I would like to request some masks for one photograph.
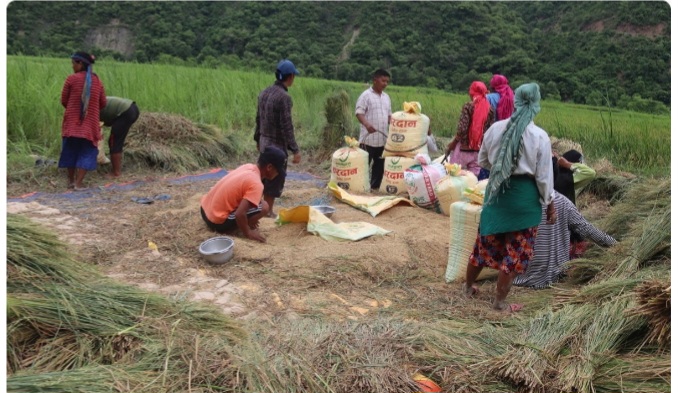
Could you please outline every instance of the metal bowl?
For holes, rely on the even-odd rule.
[[[223,264],[232,259],[234,252],[234,240],[228,237],[221,236],[223,237],[214,237],[203,242],[199,247],[199,251],[206,261],[215,264]]]
[[[322,205],[318,206],[310,206],[318,210],[324,215],[329,218],[335,213],[336,209],[336,208],[331,206],[325,205]]]

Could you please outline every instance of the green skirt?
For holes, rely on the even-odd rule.
[[[542,207],[539,199],[540,195],[534,179],[528,176],[511,176],[509,186],[502,193],[498,195],[494,203],[487,205],[487,194],[484,203],[480,219],[480,235],[484,236],[494,234],[514,232],[538,226],[541,220],[542,212]]]

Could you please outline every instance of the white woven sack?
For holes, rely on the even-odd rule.
[[[430,120],[426,115],[420,113],[418,114],[401,111],[392,114],[387,140],[384,149],[383,157],[396,156],[410,157],[411,158],[419,154],[428,154],[427,140],[427,136]]]
[[[407,194],[407,188],[404,179],[404,171],[417,163],[417,162],[414,158],[402,157],[386,157],[384,164],[384,173],[380,188],[380,192],[392,195],[403,194]]]
[[[419,206],[428,209],[435,209],[437,198],[435,192],[435,185],[442,177],[446,176],[446,170],[442,164],[430,164],[428,165],[415,165],[406,170],[404,174],[404,179],[410,199],[414,203]]]
[[[332,157],[331,176],[330,181],[335,183],[340,187],[346,190],[361,192],[370,192],[369,173],[369,154],[360,148],[342,147],[333,153]]]
[[[478,233],[482,205],[460,201],[452,204],[450,208],[450,234],[448,262],[445,275],[446,282],[464,281],[466,277],[466,272],[469,260],[473,250]],[[498,275],[498,271],[494,269],[486,268],[481,271],[478,279],[486,279],[494,277]]]
[[[463,191],[467,188],[474,188],[478,182],[476,176],[470,171],[461,170],[457,176],[451,174],[442,178],[435,186],[435,192],[438,199],[437,206],[437,211],[447,216],[450,216],[450,207],[452,203],[464,200],[463,199]]]

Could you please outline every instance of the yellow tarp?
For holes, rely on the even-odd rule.
[[[380,213],[388,209],[401,203],[406,203],[411,206],[416,206],[413,202],[406,198],[394,196],[395,195],[381,196],[363,196],[353,195],[336,185],[336,183],[330,182],[327,186],[337,198],[343,202],[358,209],[369,213],[372,217],[376,217]]]
[[[356,241],[374,235],[384,235],[391,232],[380,227],[366,222],[357,222],[335,223],[330,219],[326,217],[319,211],[309,206],[304,205],[289,209],[280,209],[277,218],[276,223],[280,225],[288,223],[307,223],[307,231],[319,236],[325,240],[334,241]]]

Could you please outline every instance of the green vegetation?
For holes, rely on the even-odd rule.
[[[75,260],[65,245],[50,231],[24,217],[10,214],[7,219],[7,391],[16,392],[110,392],[114,385],[117,391],[165,392],[189,390],[193,387],[226,384],[233,375],[223,365],[233,344],[245,339],[246,333],[237,323],[214,308],[197,303],[170,300],[161,295],[148,293],[132,286],[120,284],[102,276],[94,267]]]
[[[214,125],[225,132],[234,145],[233,158],[254,148],[252,140],[257,96],[261,90],[273,82],[272,73],[237,71],[151,64],[136,64],[102,60],[94,69],[103,81],[107,94],[133,98],[143,112],[161,112],[181,115],[197,123]],[[622,111],[608,108],[565,104],[546,99],[535,122],[552,135],[581,143],[588,160],[607,158],[616,167],[636,173],[661,174],[670,172],[670,117]],[[63,81],[71,71],[68,59],[9,56],[7,64],[8,120],[8,152],[12,163],[31,152],[57,158],[60,148],[60,129],[63,110],[59,101]],[[294,101],[293,116],[299,142],[304,150],[316,150],[322,145],[322,131],[326,125],[326,99],[342,89],[347,92],[351,108],[367,85],[300,77],[289,91]],[[406,101],[420,101],[425,112],[431,119],[432,132],[438,137],[449,138],[454,135],[461,108],[467,99],[464,95],[446,93],[432,88],[390,86],[387,91],[391,97],[394,112]],[[353,135],[357,135],[358,123],[353,117]]]
[[[619,108],[665,113],[670,102],[670,8],[667,2],[351,2],[84,2],[15,2],[8,5],[8,54],[64,56],[81,49],[122,60],[183,65],[224,66],[232,69],[269,70],[280,58],[291,58],[307,77],[360,82],[368,80],[370,72],[379,66],[392,70],[395,85],[439,88],[448,91],[465,91],[472,80],[488,80],[492,73],[505,73],[515,87],[528,80],[535,80],[542,85],[545,95],[557,100],[582,104],[609,104]]]

